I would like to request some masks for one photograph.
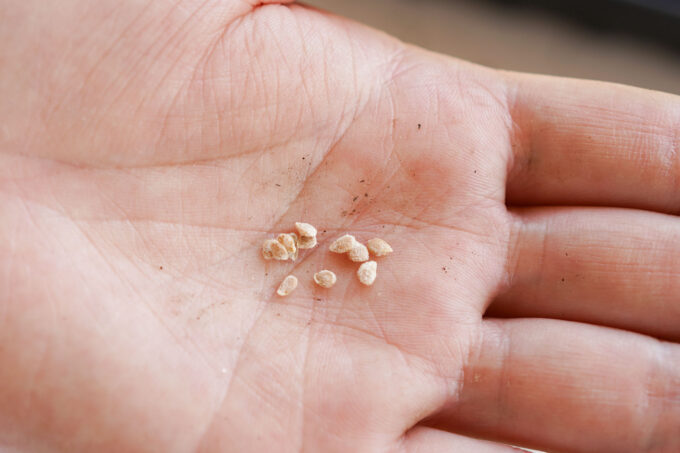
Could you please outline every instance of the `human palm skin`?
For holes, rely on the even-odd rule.
[[[512,449],[492,440],[558,451],[677,451],[680,447],[680,291],[679,150],[680,102],[672,96],[607,85],[500,73],[410,47],[354,23],[302,6],[238,2],[87,2],[73,0],[57,4],[3,2],[0,8],[0,93],[0,444],[8,451],[233,451],[500,452]],[[355,278],[356,265],[326,250],[331,240],[345,232],[387,239],[396,252],[379,260],[376,285],[364,288]],[[294,221],[310,222],[319,229],[320,246],[287,263],[263,261],[259,249],[264,238],[293,229]],[[311,276],[325,267],[338,273],[338,283],[330,291],[313,286]],[[292,272],[301,284],[287,299],[274,295],[279,282]]]

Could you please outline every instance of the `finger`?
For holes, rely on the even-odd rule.
[[[481,347],[470,358],[459,393],[454,401],[436,418],[436,426],[472,435],[539,449],[575,452],[680,452],[680,348],[677,344],[663,343],[648,337],[618,330],[559,320],[515,319],[511,320],[487,320],[483,322]]]
[[[494,301],[487,312],[491,316],[514,317],[550,317],[599,324],[632,330],[667,339],[680,341],[680,219],[669,215],[622,209],[584,208],[532,208],[515,211],[513,248],[509,258],[510,288]]]
[[[431,428],[423,427],[416,427],[409,431],[399,442],[399,446],[395,450],[399,453],[447,453],[462,452],[489,453],[516,453],[523,450],[492,442],[480,440],[462,436]]]
[[[680,212],[680,97],[662,93],[605,83],[528,75],[508,74],[507,79],[509,87],[509,105],[514,125],[514,154],[509,170],[507,189],[508,205],[556,204],[601,205],[638,208],[676,213]]]

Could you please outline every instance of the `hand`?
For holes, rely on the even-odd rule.
[[[498,72],[413,48],[359,25],[300,5],[255,5],[256,1],[44,1],[4,2],[0,8],[0,300],[0,443],[5,451],[462,452],[503,452],[512,449],[492,440],[554,451],[593,452],[677,452],[680,448],[680,234],[680,104],[678,97],[613,85]],[[379,260],[376,285],[364,288],[356,281],[354,263],[326,251],[331,240],[345,232],[387,239],[396,253]],[[259,253],[263,239],[291,230],[295,221],[308,221],[319,229],[320,245],[293,263],[264,262]],[[313,286],[311,275],[324,267],[335,271],[340,281],[329,291]],[[287,299],[273,294],[280,281],[292,272],[301,284]]]

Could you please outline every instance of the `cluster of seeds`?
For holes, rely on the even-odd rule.
[[[317,231],[313,226],[305,223],[296,223],[296,228],[298,233],[282,233],[278,235],[276,239],[268,239],[264,241],[262,248],[262,254],[265,260],[278,260],[276,261],[297,260],[299,249],[311,249],[317,245],[317,241],[316,237]]]
[[[375,238],[368,241],[368,247],[357,241],[354,236],[347,234],[333,241],[329,248],[331,252],[343,254],[346,253],[351,261],[362,263],[357,271],[357,275],[360,282],[367,286],[371,286],[375,281],[377,274],[377,261],[369,261],[369,252],[373,254],[377,257],[385,256],[393,252],[392,247],[385,241],[379,238]]]
[[[377,257],[382,257],[393,252],[392,247],[385,241],[379,238],[370,239],[365,246],[348,233],[333,241],[329,248],[331,252],[347,255],[352,262],[362,263],[357,271],[357,277],[362,284],[369,286],[374,283],[377,273],[377,261],[369,261],[369,253]],[[284,261],[297,259],[299,250],[304,249],[311,249],[317,245],[317,229],[310,224],[297,222],[296,227],[297,233],[280,233],[276,239],[268,239],[264,241],[262,248],[262,254],[265,260],[271,260]],[[314,283],[323,288],[331,288],[337,281],[337,275],[329,270],[322,270],[314,274]],[[278,295],[284,297],[293,292],[298,285],[298,279],[293,275],[288,275],[282,282],[277,290]]]

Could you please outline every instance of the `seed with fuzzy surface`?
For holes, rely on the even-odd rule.
[[[277,295],[284,297],[288,295],[293,292],[296,288],[298,284],[298,279],[292,275],[288,275],[282,282],[277,290]]]
[[[262,251],[263,257],[267,260],[288,260],[288,252],[284,246],[276,240],[272,239],[269,239],[263,242]]]
[[[296,222],[295,225],[298,232],[301,237],[315,237],[317,234],[317,229],[313,226],[307,223]]]
[[[349,259],[354,262],[363,262],[368,261],[369,257],[369,253],[367,247],[362,244],[357,242],[354,248],[351,249],[348,254]]]
[[[378,238],[374,238],[369,240],[367,244],[369,251],[374,255],[378,257],[384,256],[389,254],[393,252],[392,248],[387,242],[382,239]]]
[[[317,244],[317,240],[315,236],[313,237],[300,237],[298,244],[298,248],[301,249],[310,249],[316,246]]]
[[[337,239],[330,245],[329,250],[335,253],[346,253],[353,249],[357,244],[357,242],[354,236],[347,234]]]
[[[337,279],[336,275],[331,271],[327,270],[323,270],[318,272],[314,276],[314,280],[316,284],[324,288],[330,288],[336,283]]]
[[[369,286],[373,284],[376,278],[377,272],[377,262],[373,261],[369,261],[362,264],[357,271],[357,275],[361,283],[367,286]]]
[[[294,233],[288,234],[286,233],[278,234],[277,241],[284,246],[289,255],[289,259],[295,260],[297,257],[297,237]]]

